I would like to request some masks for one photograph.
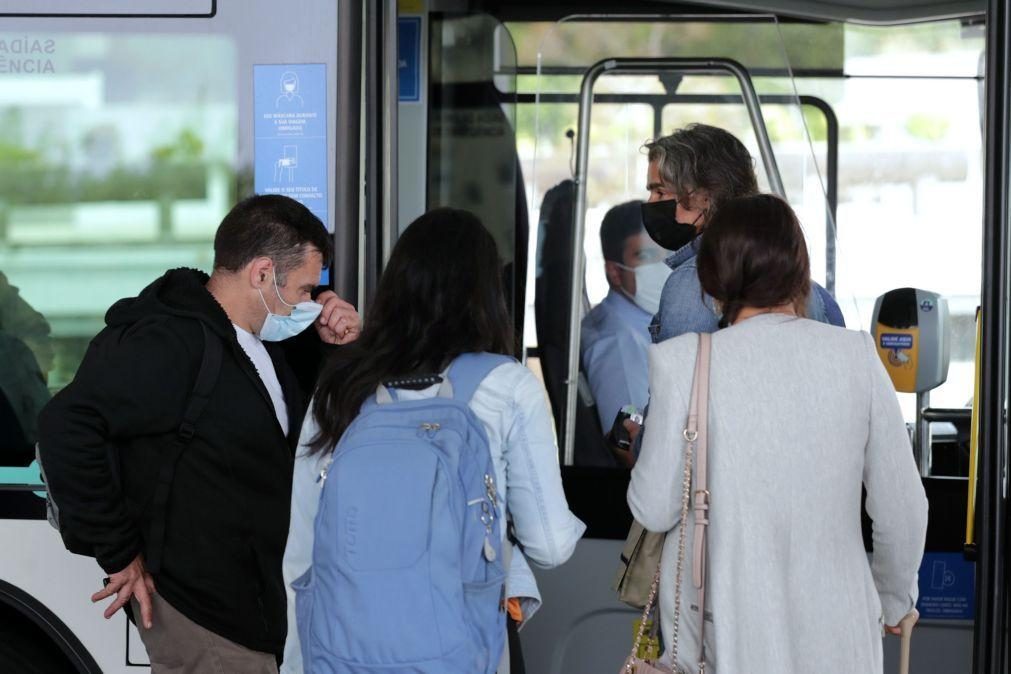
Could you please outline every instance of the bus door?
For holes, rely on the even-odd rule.
[[[26,626],[0,645],[0,669],[6,671],[5,648],[38,658],[38,670],[127,672],[148,662],[142,645],[122,614],[107,622],[89,600],[105,574],[93,560],[67,553],[57,532],[47,523],[37,467],[33,465],[37,410],[72,379],[91,339],[102,329],[104,313],[117,299],[134,295],[170,268],[187,266],[211,272],[214,230],[236,200],[258,193],[284,193],[306,204],[336,236],[336,254],[320,281],[357,302],[358,242],[358,128],[351,129],[344,108],[359,109],[360,99],[344,94],[339,84],[360,84],[361,8],[352,3],[312,0],[291,6],[267,0],[144,0],[129,3],[36,0],[0,3],[0,363],[0,540],[0,609],[5,630],[15,617]],[[339,177],[350,177],[354,200],[338,199]]]

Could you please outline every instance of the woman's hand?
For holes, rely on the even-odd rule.
[[[900,621],[898,625],[892,626],[884,625],[884,631],[888,634],[897,636],[901,636],[906,629],[911,630],[914,625],[918,621],[919,615],[918,611],[914,608],[911,612],[906,614]]]

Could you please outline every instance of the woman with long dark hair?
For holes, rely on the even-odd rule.
[[[287,586],[309,568],[312,554],[313,522],[320,497],[319,474],[339,440],[382,383],[413,381],[396,389],[398,400],[428,399],[438,394],[439,384],[429,385],[424,378],[444,373],[457,356],[478,352],[512,355],[513,333],[502,290],[500,261],[494,239],[471,212],[451,209],[436,209],[418,218],[401,235],[386,267],[357,342],[341,350],[321,376],[310,415],[303,428],[293,484],[291,527],[284,565]],[[512,555],[505,592],[511,598],[510,617],[518,622],[529,618],[540,602],[526,559],[547,568],[566,561],[586,527],[569,511],[562,488],[552,423],[541,383],[524,365],[511,360],[492,369],[475,390],[468,407],[482,423],[488,439],[499,496],[511,520],[518,545]],[[289,635],[283,671],[301,672],[294,612],[289,600]],[[376,637],[397,640],[396,634]]]
[[[703,657],[706,672],[845,673],[882,671],[882,627],[892,632],[915,605],[917,573],[924,547],[928,507],[896,395],[869,334],[827,325],[802,317],[811,282],[808,255],[801,227],[789,205],[773,195],[756,195],[727,201],[709,224],[698,251],[698,274],[703,290],[716,301],[727,327],[713,334],[709,350],[698,334],[685,334],[649,348],[651,408],[639,458],[632,474],[627,498],[635,519],[650,531],[668,532],[661,561],[659,604],[668,664],[676,646],[679,671],[696,672]],[[866,489],[866,508],[873,522],[874,553],[869,564],[861,532],[861,487]],[[708,396],[702,384],[695,395],[696,357],[709,352]],[[682,572],[679,621],[675,577]],[[686,478],[685,463],[689,455],[695,474]],[[681,522],[687,490],[692,507]],[[702,422],[708,401],[708,424]]]

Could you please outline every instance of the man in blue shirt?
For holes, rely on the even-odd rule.
[[[695,257],[700,235],[716,210],[728,199],[759,193],[753,159],[741,141],[725,130],[702,124],[693,124],[646,144],[649,162],[647,184],[650,199],[641,207],[645,230],[661,246],[674,251],[665,261],[672,271],[665,284],[658,309],[650,326],[653,341],[657,343],[688,332],[714,332],[719,328],[720,317],[711,298],[703,294],[698,277]],[[844,327],[842,314],[836,302],[824,288],[814,283],[807,307],[807,318]]]
[[[581,329],[581,348],[582,364],[594,398],[601,427],[606,432],[610,429],[615,416],[623,406],[632,405],[641,411],[648,399],[648,377],[646,351],[650,341],[648,326],[659,305],[660,293],[671,270],[662,262],[667,252],[654,243],[645,233],[641,217],[641,201],[631,201],[611,208],[604,217],[600,231],[605,273],[610,289],[605,298],[583,319]]]

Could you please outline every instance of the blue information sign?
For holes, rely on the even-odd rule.
[[[398,96],[400,102],[416,102],[421,100],[421,17],[415,16],[398,18]]]
[[[254,65],[254,189],[257,194],[281,194],[301,202],[329,228],[328,218],[326,64],[282,64],[278,65]],[[324,270],[322,284],[328,283],[328,272]]]
[[[966,560],[961,553],[955,552],[932,553],[928,552],[923,555],[919,576],[919,597],[917,608],[922,618],[931,619],[974,620],[974,565]]]

